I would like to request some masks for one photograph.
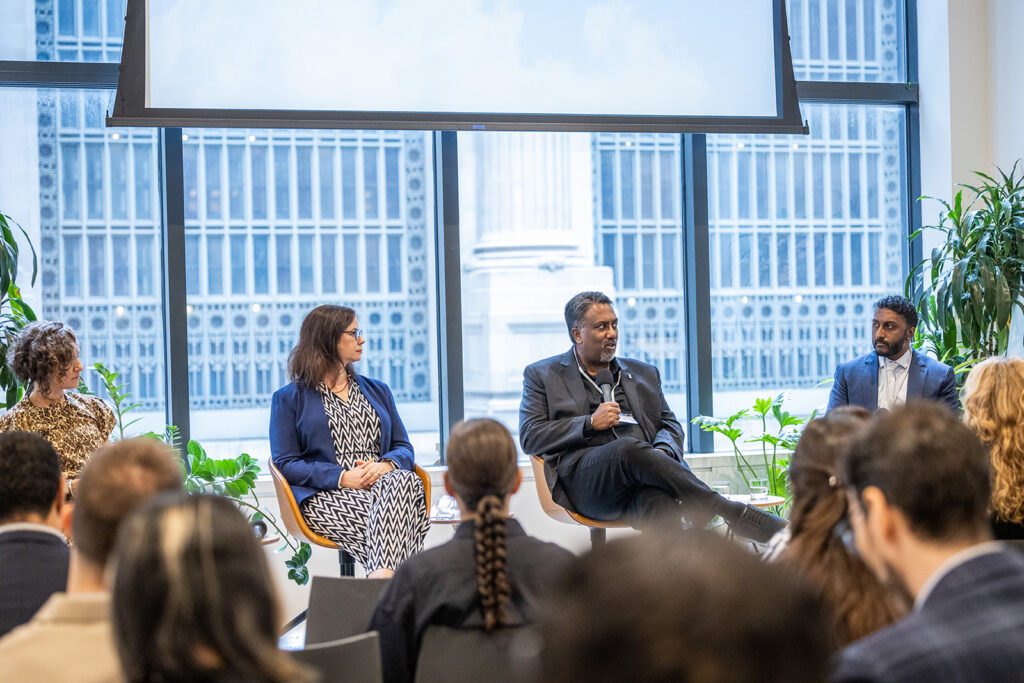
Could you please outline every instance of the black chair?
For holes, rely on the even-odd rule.
[[[362,578],[313,576],[307,614],[305,645],[329,642],[367,632],[367,627],[379,597],[391,579],[370,579]]]
[[[354,636],[320,644],[308,645],[305,649],[289,652],[295,659],[319,673],[321,682],[343,681],[347,683],[382,683],[382,669],[378,635],[376,630]]]
[[[492,683],[508,683],[525,679],[514,674],[517,662],[521,662],[528,657],[518,651],[530,641],[531,629],[524,627],[500,628],[489,633],[481,629],[457,629],[439,626],[430,626],[425,632],[420,646],[415,678],[415,683],[475,683],[481,681]]]

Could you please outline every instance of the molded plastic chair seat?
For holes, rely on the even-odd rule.
[[[390,579],[314,576],[310,589],[305,636],[306,645],[329,642],[365,633],[380,596],[389,584]]]
[[[516,655],[517,639],[529,629],[524,627],[498,628],[489,633],[481,629],[457,629],[440,626],[429,626],[423,635],[416,667],[415,683],[476,683],[484,680],[490,683],[510,683],[514,680],[524,680],[515,676],[517,662],[522,662],[522,657]]]
[[[305,649],[289,652],[296,660],[318,672],[322,681],[344,681],[348,683],[382,683],[382,669],[378,635],[376,630],[351,637],[329,642],[307,646]]]
[[[547,485],[543,459],[535,455],[531,455],[530,458],[539,500],[542,508],[548,516],[560,522],[585,526],[589,528],[592,548],[604,544],[606,537],[606,528],[630,528],[631,524],[623,520],[605,521],[591,519],[564,507],[555,502]]]

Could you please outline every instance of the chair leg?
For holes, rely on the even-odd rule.
[[[355,558],[347,551],[342,548],[339,552],[340,576],[345,577],[353,577],[355,574]]]
[[[605,545],[606,539],[606,529],[604,528],[590,527],[590,537],[592,548],[592,550]]]

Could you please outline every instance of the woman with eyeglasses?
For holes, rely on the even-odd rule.
[[[353,365],[361,359],[364,341],[354,310],[337,305],[321,305],[310,311],[302,322],[298,344],[291,352],[288,363],[291,383],[274,393],[271,410],[270,439],[272,461],[289,482],[307,525],[316,533],[334,541],[351,553],[372,578],[388,578],[405,559],[422,549],[429,522],[422,483],[414,471],[414,453],[391,392],[385,383],[359,375]]]

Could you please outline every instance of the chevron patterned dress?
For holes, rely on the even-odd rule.
[[[368,489],[343,488],[316,492],[301,504],[304,519],[313,531],[338,543],[351,553],[364,568],[367,574],[379,568],[395,568],[413,554],[421,550],[429,525],[422,483],[415,473],[407,470],[397,469],[384,475]],[[356,467],[355,460],[380,460],[381,423],[379,415],[353,381],[347,402],[323,385],[319,387],[340,466],[347,468]]]

